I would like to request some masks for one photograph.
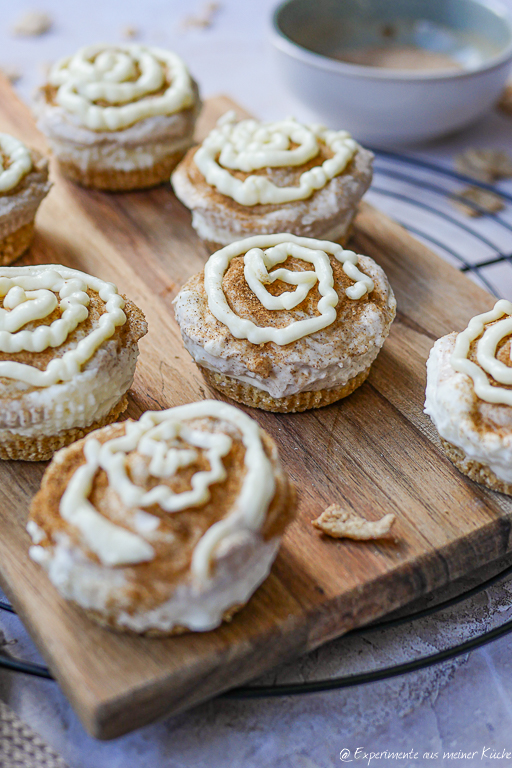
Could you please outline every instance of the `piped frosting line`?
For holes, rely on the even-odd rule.
[[[0,361],[0,377],[15,379],[33,386],[48,387],[59,382],[70,380],[94,354],[101,344],[113,335],[117,327],[126,323],[126,316],[123,310],[125,303],[114,285],[82,272],[57,265],[0,268],[0,295],[4,300],[4,308],[0,310],[0,352],[15,354],[23,350],[35,353],[62,345],[68,337],[88,316],[89,297],[86,291],[90,289],[96,291],[105,305],[105,311],[99,318],[97,327],[78,342],[75,348],[68,350],[60,357],[52,359],[44,371],[34,366],[14,361]],[[24,325],[49,317],[58,305],[62,315],[49,325],[41,324],[33,330],[22,329]],[[59,293],[60,303],[55,297]]]
[[[5,165],[2,158],[0,156],[0,192],[7,192],[16,187],[19,183],[32,169],[33,165],[30,150],[19,140],[8,134],[0,133],[0,149],[3,155],[7,156],[8,166]]]
[[[83,47],[73,56],[61,59],[50,70],[49,83],[57,88],[56,101],[63,109],[77,117],[82,125],[94,131],[113,131],[125,128],[143,119],[159,115],[171,115],[192,105],[194,101],[192,81],[185,63],[177,54],[163,49],[136,44],[111,46],[97,45]],[[105,106],[97,102],[106,102]]]
[[[272,123],[260,123],[252,119],[236,122],[235,112],[228,112],[218,121],[217,126],[206,138],[194,155],[194,161],[208,184],[242,205],[251,206],[258,204],[280,204],[309,198],[317,190],[324,188],[329,181],[344,170],[357,150],[357,144],[346,131],[332,131],[321,125],[302,125],[292,118]],[[244,180],[239,179],[229,171],[234,170],[249,172],[266,167],[277,168],[303,165],[320,153],[319,143],[323,143],[333,152],[333,156],[322,163],[302,173],[297,186],[278,186],[262,175],[250,175]]]
[[[104,565],[114,566],[119,564],[119,552],[122,552],[122,562],[126,565],[151,560],[155,554],[153,547],[140,536],[110,522],[95,509],[88,499],[99,464],[100,443],[93,438],[85,443],[84,452],[87,461],[75,471],[62,497],[60,504],[60,516],[79,530],[85,543],[98,557]]]
[[[136,422],[127,422],[125,435],[100,443],[92,437],[86,440],[84,451],[86,462],[76,470],[60,502],[60,515],[80,531],[86,544],[102,563],[113,566],[132,564],[153,559],[154,551],[143,535],[114,524],[102,517],[88,500],[96,473],[101,467],[107,474],[110,488],[117,492],[128,510],[157,503],[170,514],[189,507],[201,507],[210,499],[210,485],[226,478],[222,459],[231,449],[232,441],[230,435],[191,429],[185,422],[192,419],[211,418],[231,423],[240,433],[245,450],[244,462],[245,472],[241,489],[230,514],[210,527],[196,545],[192,556],[191,573],[200,582],[208,578],[215,551],[221,541],[240,530],[260,531],[275,491],[275,482],[271,464],[265,453],[258,424],[241,411],[227,404],[209,400],[157,412],[147,412]],[[191,491],[176,493],[163,484],[146,493],[128,478],[125,465],[127,454],[136,451],[151,458],[150,473],[161,479],[171,479],[180,467],[188,466],[196,460],[198,448],[203,449],[210,464],[210,470],[193,475]],[[187,447],[176,445],[178,435]]]
[[[334,287],[334,278],[329,254],[342,264],[345,272],[354,282],[345,292],[348,298],[357,300],[374,289],[373,280],[358,269],[358,255],[331,242],[299,237],[287,233],[283,234],[254,236],[231,244],[213,254],[205,265],[204,282],[210,310],[217,319],[229,328],[235,338],[244,339],[256,344],[272,341],[280,346],[288,344],[329,326],[336,320],[337,313],[338,295]],[[244,274],[248,284],[263,305],[270,310],[291,309],[299,304],[317,282],[321,298],[318,303],[319,315],[290,323],[287,327],[277,328],[271,326],[261,327],[246,318],[240,318],[229,306],[222,286],[223,278],[233,258],[244,255]],[[267,271],[277,264],[286,261],[289,255],[314,265],[315,270],[302,272],[279,269],[272,272]],[[293,292],[286,292],[277,297],[270,294],[265,286],[278,279],[298,286]]]
[[[501,384],[512,385],[512,368],[499,361],[496,356],[498,344],[508,336],[512,335],[512,302],[502,299],[497,302],[491,311],[472,317],[466,329],[457,335],[455,346],[450,362],[454,370],[468,375],[473,381],[475,393],[480,399],[490,403],[499,403],[512,406],[512,390],[492,385],[488,377]],[[479,365],[468,359],[471,343],[480,337],[477,344],[476,355]],[[490,323],[494,323],[488,329],[484,327]]]

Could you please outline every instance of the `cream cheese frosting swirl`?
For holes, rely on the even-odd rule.
[[[45,370],[27,364],[9,360],[0,361],[0,377],[10,378],[38,387],[48,387],[59,382],[69,381],[94,354],[101,344],[114,334],[116,328],[127,322],[123,308],[125,303],[114,285],[80,271],[57,265],[36,266],[0,268],[0,296],[3,300],[3,307],[0,311],[0,352],[14,354],[25,350],[36,354],[50,348],[55,348],[64,344],[69,336],[89,315],[88,306],[90,301],[87,289],[94,290],[105,304],[105,310],[98,320],[97,326],[78,342],[74,348],[51,360]],[[37,325],[38,321],[48,318],[58,308],[61,315],[50,324]],[[24,328],[27,324],[36,324],[32,330]]]
[[[491,311],[473,317],[465,330],[457,335],[455,346],[451,359],[451,364],[455,371],[467,374],[473,380],[475,393],[480,399],[490,403],[499,403],[512,406],[512,390],[492,385],[489,381],[489,376],[497,383],[512,386],[512,368],[497,359],[497,348],[500,342],[512,334],[512,302],[505,300],[499,300]],[[478,365],[467,358],[472,342],[478,339],[476,353]],[[485,325],[492,323],[486,330]]]
[[[0,133],[0,192],[7,192],[16,187],[19,183],[32,169],[33,165],[30,150],[19,140],[8,134]],[[4,162],[4,156],[8,162]]]
[[[259,344],[271,341],[279,345],[285,345],[325,328],[335,322],[338,294],[334,287],[334,278],[330,258],[330,254],[343,265],[343,270],[355,283],[346,289],[346,296],[355,301],[374,290],[373,280],[358,269],[358,255],[331,242],[299,237],[289,234],[255,236],[231,244],[213,254],[205,265],[204,282],[210,311],[221,322],[228,327],[235,338],[246,339],[252,343]],[[265,308],[272,310],[292,309],[302,302],[317,282],[321,298],[318,303],[318,315],[293,322],[285,328],[259,327],[250,320],[237,316],[230,307],[223,290],[222,281],[232,259],[244,254],[244,275],[249,286]],[[289,255],[314,265],[314,270],[296,271],[281,268],[268,272],[275,265],[286,261]],[[294,291],[288,291],[276,296],[271,295],[264,286],[278,280],[297,286]]]
[[[73,56],[61,59],[50,70],[49,83],[57,88],[56,101],[66,111],[76,116],[82,125],[94,131],[117,131],[149,117],[173,114],[192,105],[194,101],[192,81],[185,63],[177,54],[158,48],[135,44],[110,46],[94,45],[82,48]]]
[[[208,431],[186,424],[192,420],[209,418],[228,423],[239,435],[245,449],[244,462],[245,472],[241,489],[230,513],[209,528],[196,545],[192,556],[191,573],[197,580],[207,579],[214,552],[220,542],[237,531],[259,531],[263,525],[269,505],[275,492],[275,482],[270,462],[264,450],[259,427],[255,421],[233,406],[213,400],[194,403],[158,412],[145,412],[137,422],[127,422],[124,435],[101,443],[92,436],[87,439],[84,446],[85,463],[75,471],[60,502],[60,515],[78,529],[87,545],[106,566],[124,565],[153,560],[155,553],[147,535],[153,526],[147,526],[146,535],[120,526],[108,520],[96,510],[89,500],[96,473],[101,469],[106,472],[110,489],[116,492],[127,510],[139,512],[155,504],[171,514],[190,507],[201,508],[210,498],[210,486],[225,479],[227,473],[221,459],[231,451],[233,439],[228,432],[220,430]],[[209,470],[195,472],[191,480],[192,490],[176,493],[163,482],[146,491],[138,486],[135,478],[127,475],[126,462],[128,454],[133,451],[150,458],[149,475],[158,480],[170,480],[180,468],[190,466],[197,459],[198,451],[203,451],[209,465]]]
[[[237,122],[235,112],[228,112],[221,118],[194,155],[194,161],[208,183],[222,193],[242,205],[251,206],[258,204],[278,204],[307,199],[317,190],[324,188],[329,181],[344,170],[357,150],[357,144],[346,131],[329,130],[323,125],[303,125],[292,118],[272,123],[261,123],[253,119],[248,119]],[[274,168],[304,165],[319,154],[321,142],[333,152],[333,156],[322,163],[302,173],[297,186],[278,186],[263,175],[250,175],[243,181],[229,171],[235,170],[249,172],[267,167]]]

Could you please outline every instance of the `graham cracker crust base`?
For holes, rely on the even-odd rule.
[[[116,421],[121,413],[125,411],[128,405],[128,398],[126,393],[106,416],[86,427],[80,428],[71,428],[55,435],[30,436],[30,437],[14,434],[6,441],[5,437],[0,445],[0,460],[44,461],[50,459],[55,452],[83,437],[93,431]]]
[[[496,476],[496,474],[486,465],[473,460],[467,457],[463,450],[457,447],[445,439],[441,438],[441,444],[447,456],[459,471],[467,476],[476,483],[483,485],[494,491],[497,491],[512,496],[512,484],[507,483]]]
[[[34,235],[35,223],[34,219],[0,240],[0,266],[5,266],[14,262],[27,250],[31,243]]]
[[[324,407],[350,395],[357,388],[363,384],[370,372],[370,366],[352,378],[342,386],[330,389],[302,392],[277,399],[272,397],[269,393],[221,373],[215,372],[198,365],[204,378],[209,385],[231,399],[242,404],[268,411],[284,413],[291,412],[300,412],[310,409]]]
[[[145,169],[136,169],[129,171],[122,171],[114,169],[100,169],[90,168],[85,171],[73,163],[59,161],[59,166],[63,175],[82,186],[107,191],[129,191],[153,187],[170,180],[171,173],[184,155],[186,150],[182,150],[171,154],[152,166]]]

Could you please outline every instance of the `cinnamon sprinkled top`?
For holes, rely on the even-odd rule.
[[[358,269],[358,256],[352,251],[345,250],[338,244],[285,234],[255,236],[229,245],[212,255],[205,266],[204,280],[210,310],[216,318],[227,326],[235,338],[246,339],[255,344],[270,342],[283,346],[327,327],[336,320],[336,308],[339,298],[334,286],[334,277],[330,257],[334,257],[342,266],[344,272],[353,282],[344,292],[349,299],[356,301],[374,290],[374,281]],[[237,314],[229,304],[223,286],[223,279],[233,259],[243,255],[244,264],[244,279],[261,306],[270,312],[296,309],[306,298],[317,282],[320,295],[315,315],[302,319],[294,318],[287,326],[277,327],[270,325],[262,326],[247,318]],[[287,262],[290,257],[301,262],[314,265],[314,270],[292,270],[282,267],[269,272],[270,267]],[[276,296],[266,288],[277,281],[297,286],[294,291],[283,291]]]

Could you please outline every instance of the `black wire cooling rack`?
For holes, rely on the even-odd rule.
[[[498,189],[428,161],[387,151],[374,150],[376,156],[374,181],[366,199],[391,216],[416,237],[478,282],[495,296],[512,298],[512,194],[505,189]],[[356,674],[313,681],[263,686],[259,685],[240,687],[221,694],[223,698],[250,698],[287,696],[341,689],[392,678],[438,664],[476,649],[512,632],[512,619],[498,627],[444,650],[403,663]],[[345,637],[392,629],[437,614],[476,595],[512,575],[512,564],[496,575],[466,592],[436,605],[405,616],[372,624],[352,631]],[[499,194],[503,198],[504,210],[490,214],[478,205],[461,197],[460,192],[467,186],[476,186]],[[16,672],[51,680],[52,676],[47,667],[0,654],[0,667]],[[458,200],[478,213],[478,217],[472,218],[460,212],[455,204]],[[11,605],[0,600],[0,610],[15,613]]]

